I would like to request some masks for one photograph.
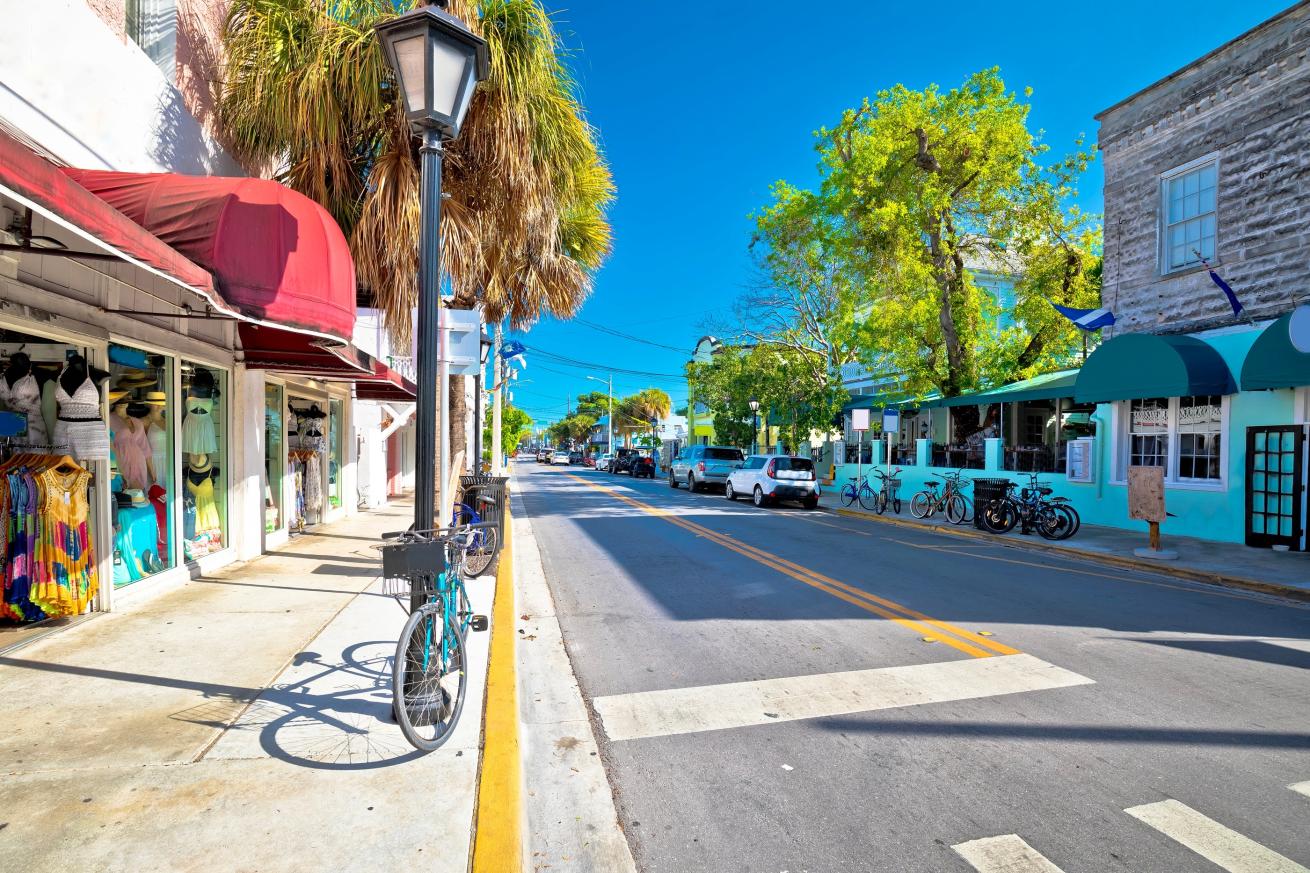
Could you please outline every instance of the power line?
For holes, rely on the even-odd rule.
[[[597,371],[619,373],[647,378],[662,379],[681,382],[685,377],[681,375],[639,370],[583,361],[545,350],[539,347],[525,345],[525,348],[545,357],[554,362]]]
[[[639,343],[684,354],[688,353],[686,349],[672,346],[638,337],[615,329],[580,318],[574,316],[573,322],[612,336]]]

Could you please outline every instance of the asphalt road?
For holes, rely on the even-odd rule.
[[[643,871],[988,871],[1215,871],[1277,873],[1310,867],[1310,609],[1301,604],[799,508],[754,509],[750,504],[580,468],[547,467],[518,462],[517,495],[534,528],[575,672],[591,709],[623,827]]]

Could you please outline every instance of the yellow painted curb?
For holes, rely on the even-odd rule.
[[[485,694],[484,735],[475,819],[475,833],[471,873],[512,873],[522,870],[522,770],[518,733],[519,725],[517,695],[515,613],[512,538],[510,512],[507,506],[504,518],[504,544],[500,555],[492,617],[489,662]]]
[[[955,526],[927,525],[896,518],[872,515],[843,508],[832,508],[834,514],[875,522],[981,541],[1009,547],[1056,554],[1100,564],[1170,576],[1182,579],[1278,596],[1300,601],[1310,601],[1310,590],[1232,576],[1224,574],[1207,572],[1063,546],[1039,541],[1015,540],[977,532]]]

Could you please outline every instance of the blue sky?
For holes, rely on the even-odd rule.
[[[954,87],[973,71],[997,65],[1011,88],[1033,87],[1031,122],[1056,154],[1066,152],[1080,133],[1095,141],[1095,114],[1286,8],[1291,0],[1109,2],[1097,4],[939,2],[925,5],[836,0],[821,4],[710,0],[700,6],[618,0],[545,0],[569,49],[590,120],[598,129],[619,193],[610,215],[614,233],[614,253],[600,272],[580,318],[681,351],[629,341],[580,324],[545,320],[520,337],[528,346],[577,361],[670,376],[678,375],[707,322],[723,317],[750,277],[748,215],[767,202],[769,185],[782,178],[808,187],[817,181],[812,131],[836,122],[842,110],[898,81],[916,89],[931,83]],[[512,400],[542,424],[562,417],[568,396],[602,387],[583,376],[606,374],[531,352]],[[615,374],[616,396],[651,385],[667,390],[677,407],[686,401],[682,379]],[[1081,184],[1080,205],[1094,213],[1101,210],[1101,172],[1096,163]]]

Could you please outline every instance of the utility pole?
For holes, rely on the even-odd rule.
[[[503,340],[501,321],[496,323],[494,334],[493,359],[493,409],[492,440],[492,474],[498,476],[503,475],[502,448],[502,365],[501,351]]]

